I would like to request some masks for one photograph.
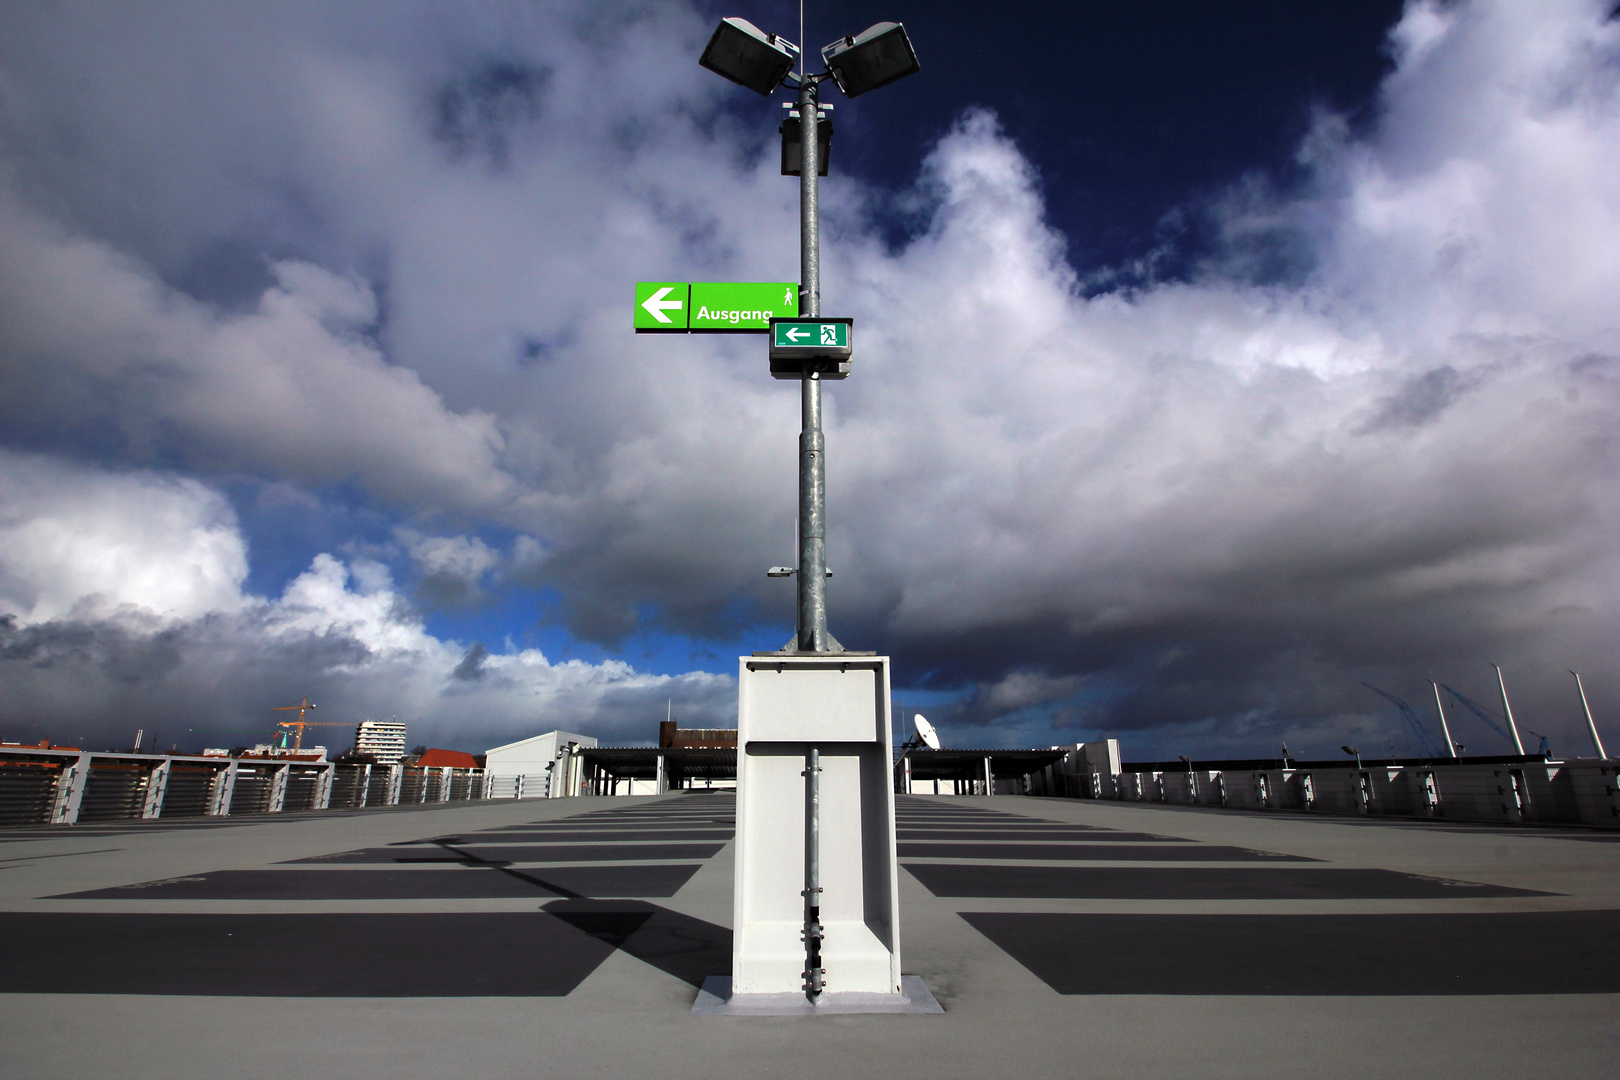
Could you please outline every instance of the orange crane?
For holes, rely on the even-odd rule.
[[[311,726],[352,726],[346,722],[324,722],[308,721],[304,719],[305,713],[317,707],[308,701],[306,696],[298,705],[282,707],[272,707],[271,711],[296,711],[300,714],[297,720],[277,722],[278,727],[296,730],[294,750],[300,750],[304,729]]]

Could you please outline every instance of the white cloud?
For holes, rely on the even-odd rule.
[[[1315,182],[1290,196],[1246,180],[1219,208],[1229,247],[1198,279],[1083,297],[1027,160],[985,112],[970,113],[931,150],[912,200],[926,228],[897,249],[881,241],[860,184],[829,181],[824,296],[861,327],[856,376],[828,391],[833,630],[852,647],[877,638],[942,684],[972,688],[983,720],[1027,692],[1128,725],[1195,724],[1227,717],[1241,738],[1295,715],[1337,724],[1367,675],[1477,665],[1484,654],[1528,668],[1613,667],[1600,645],[1617,611],[1615,418],[1620,390],[1620,31],[1596,2],[1411,4],[1392,38],[1395,64],[1368,132],[1325,115],[1300,152]],[[575,630],[609,642],[653,616],[686,633],[733,629],[738,606],[788,616],[789,594],[758,571],[791,558],[797,394],[767,379],[755,341],[632,337],[627,328],[628,282],[663,275],[783,281],[796,274],[794,187],[774,174],[767,127],[740,131],[712,108],[725,86],[690,63],[706,28],[690,9],[607,13],[617,48],[598,49],[576,31],[589,8],[501,9],[480,20],[405,20],[305,11],[252,35],[237,70],[169,64],[233,17],[165,7],[146,25],[79,26],[36,57],[44,15],[11,16],[19,44],[2,47],[15,193],[1,201],[0,358],[19,405],[70,430],[89,401],[120,438],[112,459],[364,490],[414,523],[398,535],[422,578],[463,599],[518,571],[555,587]],[[327,560],[260,609],[264,631],[352,643],[353,679],[405,657],[457,696],[494,686],[619,687],[610,667],[571,670],[514,650],[479,660],[424,635],[379,569]],[[271,278],[222,299],[178,287],[212,245],[228,241]],[[1277,249],[1303,256],[1298,276],[1256,285],[1253,267]],[[46,132],[106,130],[64,159]],[[160,122],[202,86],[213,95],[183,125]],[[1085,676],[1101,672],[1119,692],[1087,707]],[[523,536],[504,558],[479,535],[486,527]],[[178,81],[142,93],[147,69],[168,65]]]
[[[22,626],[61,618],[100,619],[136,614],[166,622],[195,619],[213,612],[234,612],[241,607],[240,587],[247,574],[247,552],[226,499],[193,480],[144,472],[123,473],[89,472],[52,459],[0,450],[0,615],[13,615]]]
[[[560,725],[623,741],[648,741],[657,703],[672,695],[692,714],[724,722],[731,705],[728,677],[697,672],[673,676],[649,675],[621,661],[552,663],[538,648],[474,648],[480,663],[465,665],[470,646],[434,637],[396,589],[386,566],[360,558],[348,564],[322,553],[274,599],[243,592],[247,554],[228,505],[219,494],[192,480],[152,473],[115,474],[45,458],[0,452],[0,676],[7,688],[10,735],[31,733],[44,717],[64,713],[95,740],[111,726],[149,721],[229,740],[264,724],[263,710],[291,694],[317,697],[326,716],[394,714],[408,720],[416,736],[471,747]]]
[[[482,596],[484,578],[502,563],[501,555],[478,537],[462,536],[430,536],[408,527],[398,527],[394,535],[404,546],[421,579],[421,589],[435,603],[456,603],[468,601]]]
[[[357,482],[387,500],[458,507],[498,505],[510,483],[495,463],[502,439],[492,416],[480,410],[453,414],[413,371],[389,363],[362,331],[376,315],[375,299],[367,285],[304,263],[285,261],[272,265],[277,283],[263,293],[254,311],[222,314],[166,286],[132,260],[95,241],[60,236],[13,200],[0,198],[0,227],[11,241],[0,251],[0,369],[15,386],[36,388],[46,380],[79,380],[74,399],[16,397],[13,409],[61,410],[63,423],[83,422],[82,409],[90,403],[104,412],[93,417],[118,431],[137,453],[181,456],[201,468],[240,467],[311,483]]]

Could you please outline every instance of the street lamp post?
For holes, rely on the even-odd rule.
[[[801,686],[792,699],[793,729],[757,721],[772,732],[759,740],[805,745],[804,794],[803,987],[812,1003],[820,1000],[824,989],[823,944],[840,921],[850,922],[849,897],[888,896],[887,904],[864,905],[891,911],[877,920],[883,935],[862,932],[847,941],[876,943],[881,962],[860,975],[860,962],[849,959],[839,984],[860,993],[865,980],[886,993],[898,993],[898,895],[895,889],[892,793],[887,793],[888,867],[837,854],[857,851],[871,833],[867,801],[856,796],[862,827],[852,832],[836,820],[831,841],[820,817],[824,781],[834,791],[862,790],[859,772],[848,774],[849,762],[835,759],[829,770],[818,745],[833,730],[847,746],[851,727],[838,717],[837,695],[813,689],[829,678],[844,679],[855,659],[835,670],[819,654],[851,655],[828,633],[826,587],[825,437],[822,428],[822,381],[848,371],[824,349],[833,343],[849,357],[848,327],[839,345],[836,320],[819,321],[813,347],[792,352],[798,366],[779,368],[775,323],[772,329],[772,370],[801,383],[801,430],[799,438],[797,568],[772,568],[770,576],[797,575],[796,631],[791,644],[772,656],[793,656],[794,682],[781,684],[784,663],[777,663],[773,686]],[[740,18],[724,18],[704,50],[699,64],[767,97],[784,83],[797,91],[797,155],[791,154],[792,125],[784,123],[783,173],[789,175],[796,155],[800,188],[800,249],[799,320],[821,320],[818,180],[823,168],[819,84],[831,80],[851,99],[920,69],[902,25],[881,22],[859,35],[842,38],[821,50],[827,71],[805,75],[799,47]],[[756,722],[746,703],[753,684],[739,675],[738,851],[732,992],[774,993],[789,989],[778,945],[762,944],[781,930],[782,874],[755,868],[781,849],[782,809],[793,801],[762,760],[757,781],[744,763]],[[887,658],[866,661],[885,699],[888,691]],[[770,835],[775,852],[755,857],[756,836]],[[888,765],[887,701],[882,706],[882,759]],[[824,926],[823,904],[838,894],[839,911]],[[763,800],[750,793],[756,783],[773,796]],[[836,858],[823,861],[823,844],[830,845]],[[778,915],[756,918],[752,912],[769,908]],[[878,981],[878,965],[888,971]]]
[[[821,424],[821,381],[818,361],[805,360],[801,378],[801,432],[799,438],[799,514],[796,652],[828,652],[825,558],[825,442]],[[801,145],[800,198],[800,315],[820,315],[818,178],[820,161],[818,78],[802,78],[798,94]]]
[[[850,99],[916,72],[921,68],[902,24],[881,21],[858,35],[842,37],[820,51],[828,70],[811,76],[804,73],[799,47],[740,18],[723,18],[699,60],[701,65],[734,82],[767,96],[785,84],[797,89],[800,199],[800,318],[820,317],[819,228],[818,178],[822,171],[819,84],[831,80]],[[791,651],[805,653],[844,652],[827,630],[826,576],[825,440],[822,428],[822,377],[827,361],[807,357],[801,363],[801,432],[799,438],[799,521],[797,577],[796,633]],[[792,71],[794,60],[800,60],[800,72]]]

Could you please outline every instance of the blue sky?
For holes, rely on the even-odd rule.
[[[1455,3],[1088,5],[988,21],[980,4],[808,4],[806,49],[881,19],[904,19],[924,66],[919,75],[836,108],[833,174],[824,186],[824,307],[858,320],[858,373],[827,393],[831,626],[842,642],[894,656],[898,701],[929,713],[950,745],[1043,745],[1117,735],[1130,759],[1331,753],[1344,741],[1404,752],[1409,733],[1368,682],[1421,706],[1433,678],[1490,703],[1500,662],[1521,723],[1580,753],[1582,720],[1567,668],[1581,669],[1596,710],[1618,701],[1615,410],[1619,390],[1620,34],[1600,2]],[[736,657],[790,636],[791,585],[762,575],[792,554],[797,400],[749,337],[635,337],[628,312],[635,280],[794,280],[797,188],[774,168],[778,105],[701,70],[695,59],[721,14],[797,37],[795,4],[155,4],[126,8],[71,3],[0,10],[0,737],[124,743],[142,726],[167,743],[253,742],[279,706],[308,694],[331,719],[400,716],[423,742],[474,750],[551,726],[646,742],[668,703],[690,724],[734,723]]]

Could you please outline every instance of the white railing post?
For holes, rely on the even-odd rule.
[[[147,788],[141,818],[147,820],[159,818],[171,769],[171,760],[166,758],[148,773]]]
[[[323,767],[317,780],[317,789],[312,809],[323,810],[329,809],[335,769],[335,764],[329,762]]]
[[[237,769],[237,760],[227,758],[223,767],[219,770],[214,779],[214,786],[210,798],[209,816],[228,816],[233,796]]]
[[[274,769],[268,812],[277,813],[283,810],[291,766],[286,763]]]
[[[92,754],[82,751],[72,764],[63,769],[57,780],[57,790],[51,819],[53,824],[71,825],[76,824],[82,799],[91,768]]]

